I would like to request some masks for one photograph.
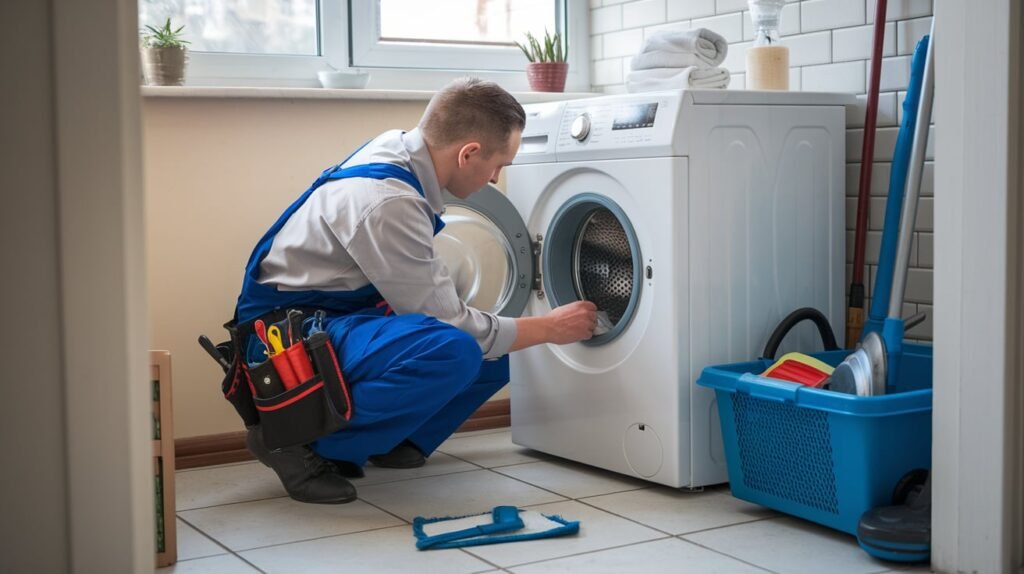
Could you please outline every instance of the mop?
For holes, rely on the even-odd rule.
[[[580,525],[578,521],[568,521],[557,515],[546,515],[534,510],[523,510],[513,506],[496,506],[491,512],[466,516],[433,518],[415,517],[413,524],[413,530],[416,540],[416,547],[420,550],[453,548],[548,538],[578,533]]]

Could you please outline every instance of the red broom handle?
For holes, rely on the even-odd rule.
[[[871,79],[868,93],[861,161],[855,237],[855,247],[852,284],[863,285],[863,277],[868,213],[877,113],[880,79],[880,72],[885,32],[886,0],[877,0],[873,44]]]

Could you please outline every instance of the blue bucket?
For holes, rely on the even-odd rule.
[[[859,397],[757,376],[773,363],[763,360],[704,368],[697,384],[715,389],[732,493],[735,497],[855,535],[861,514],[874,507],[891,505],[894,488],[902,477],[916,468],[931,468],[932,346],[906,344],[896,383],[885,396]],[[833,367],[839,364],[851,351],[839,350],[812,355]]]

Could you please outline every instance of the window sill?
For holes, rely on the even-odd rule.
[[[409,101],[428,101],[436,91],[426,90],[364,89],[285,88],[253,87],[235,87],[141,86],[141,95],[146,98],[212,98],[235,99],[336,100]],[[583,92],[512,92],[520,103],[529,103],[555,101],[594,97],[602,94]]]

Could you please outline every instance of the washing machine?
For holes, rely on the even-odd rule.
[[[809,305],[823,311],[838,334],[845,329],[845,107],[854,103],[852,95],[818,93],[696,90],[614,95],[525,106],[527,121],[518,155],[507,171],[507,196],[490,187],[464,201],[449,197],[446,229],[437,239],[438,252],[445,258],[461,295],[472,305],[508,316],[540,316],[561,305],[581,299],[593,301],[602,313],[602,332],[588,340],[563,346],[539,345],[511,354],[512,442],[549,454],[669,486],[694,488],[727,481],[714,393],[694,384],[704,366],[757,358],[772,329],[789,311]],[[784,348],[810,352],[822,348],[815,330],[808,325],[788,337]]]

